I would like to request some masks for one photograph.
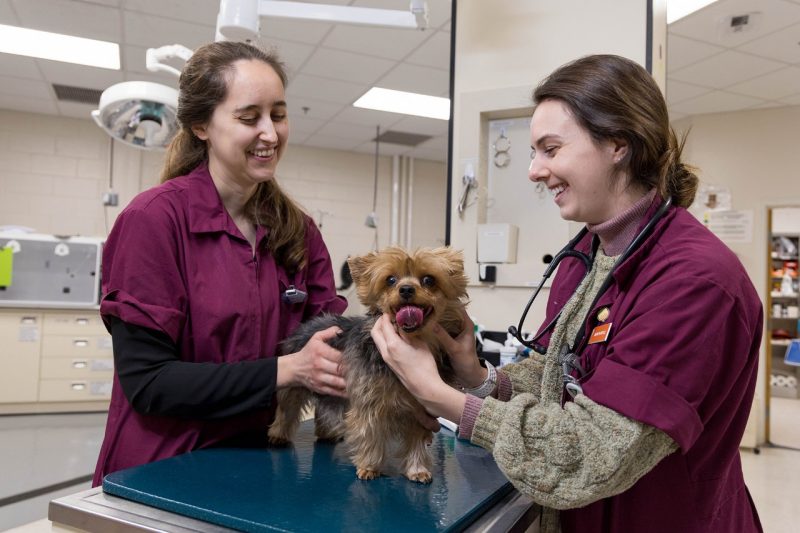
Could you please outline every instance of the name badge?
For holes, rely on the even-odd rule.
[[[590,337],[587,344],[592,344],[596,343],[605,342],[608,338],[610,334],[612,323],[608,323],[599,325],[592,330]]]

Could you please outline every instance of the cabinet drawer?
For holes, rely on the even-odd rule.
[[[0,403],[15,403],[36,402],[38,390],[40,363],[41,327],[42,318],[40,314],[25,311],[20,313],[10,312],[0,312]]]
[[[111,358],[113,354],[112,341],[110,335],[52,335],[48,334],[43,337],[42,342],[42,358],[55,357],[68,357],[83,358],[92,357]]]
[[[39,401],[44,402],[77,401],[104,400],[110,399],[112,386],[112,379],[44,379],[40,381],[39,390]]]
[[[65,312],[49,311],[44,314],[44,334],[49,335],[53,334],[58,335],[99,335],[108,334],[97,309],[84,312],[76,311]]]
[[[113,359],[109,358],[44,358],[41,363],[41,379],[97,380],[111,379],[113,375]]]

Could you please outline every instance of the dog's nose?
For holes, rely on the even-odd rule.
[[[399,288],[400,297],[406,300],[410,299],[414,296],[415,292],[415,288],[410,285],[404,285]]]

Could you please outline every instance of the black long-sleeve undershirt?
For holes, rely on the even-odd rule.
[[[109,317],[115,367],[124,395],[139,414],[170,416],[189,419],[218,419],[268,407],[276,389],[277,371],[277,357],[233,363],[197,363],[178,360],[178,347],[165,333],[124,322],[114,317]]]

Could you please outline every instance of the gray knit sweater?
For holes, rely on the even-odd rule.
[[[583,394],[561,407],[562,371],[557,359],[563,344],[572,341],[603,281],[610,271],[615,259],[599,251],[592,269],[565,307],[552,335],[547,353],[543,358],[536,356],[517,364],[503,366],[503,370],[512,381],[512,398],[507,403],[490,397],[484,400],[471,435],[472,442],[492,451],[498,465],[518,490],[543,506],[541,533],[556,533],[560,531],[558,510],[585,506],[595,501],[624,492],[665,457],[679,448],[673,439],[660,430],[631,419],[594,402]]]

